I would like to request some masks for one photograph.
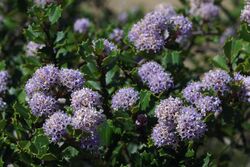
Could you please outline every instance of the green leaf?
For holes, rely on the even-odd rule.
[[[57,158],[54,154],[50,153],[45,153],[47,154],[42,154],[44,155],[37,157],[40,159],[46,161],[52,161],[57,159]]]
[[[105,77],[106,83],[106,84],[110,84],[113,80],[116,74],[119,70],[119,68],[116,64],[116,66],[114,66],[111,70],[107,72]]]
[[[32,141],[32,143],[38,151],[39,156],[40,155],[44,155],[43,154],[47,153],[47,152],[49,148],[49,140],[47,136],[40,134],[36,136],[35,136]]]
[[[58,32],[57,31],[57,36],[55,41],[56,43],[60,41],[65,37],[65,33],[62,31]]]
[[[72,158],[76,157],[79,153],[79,151],[75,148],[71,146],[69,146],[62,151],[63,157],[66,161],[68,161]]]
[[[204,162],[202,166],[203,167],[207,167],[211,166],[209,165],[211,161],[211,154],[209,153],[208,152],[204,160],[202,161]]]
[[[6,66],[5,62],[4,61],[0,61],[0,71],[5,70]]]
[[[185,157],[189,158],[194,156],[195,155],[195,151],[192,149],[188,149],[187,153],[186,151]]]
[[[5,128],[7,121],[8,120],[2,119],[4,120],[0,120],[0,130],[3,130]]]
[[[53,24],[57,22],[61,16],[62,14],[62,10],[61,6],[51,6],[51,7],[48,12],[49,22],[50,20],[51,24]]]
[[[227,65],[226,58],[223,56],[218,56],[220,55],[216,56],[212,59],[212,61],[215,66],[227,71],[229,71],[229,69]]]
[[[112,130],[113,124],[111,120],[107,120],[107,122],[103,123],[99,128],[98,130],[100,134],[102,145],[109,146],[111,142],[111,139],[113,131]]]
[[[151,95],[151,92],[150,92],[146,90],[143,91],[141,91],[140,96],[140,102],[139,102],[141,110],[144,111],[146,110],[149,105],[152,93]]]

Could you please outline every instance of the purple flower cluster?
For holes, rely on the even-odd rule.
[[[3,96],[6,92],[8,88],[9,73],[6,71],[0,71],[0,112],[1,111],[5,109],[7,105],[6,102],[4,102],[3,98],[1,96]]]
[[[45,45],[43,44],[39,44],[32,41],[31,41],[27,44],[26,49],[26,55],[29,56],[35,56],[38,52],[39,50],[45,47]]]
[[[241,12],[241,16],[240,17],[241,21],[247,23],[249,26],[250,24],[250,2],[249,1],[245,1],[245,5],[243,10]]]
[[[49,137],[52,142],[58,142],[66,133],[66,129],[71,123],[71,118],[66,114],[62,112],[58,111],[59,112],[56,112],[47,119],[43,125],[43,129],[45,134]]]
[[[241,73],[236,73],[234,76],[234,81],[239,83],[241,87],[241,91],[239,93],[240,99],[245,102],[250,103],[250,76],[246,76],[239,74]]]
[[[206,130],[207,130],[206,125],[202,120],[202,115],[195,110],[195,108],[189,107],[184,107],[180,112],[177,118],[177,124],[176,129],[182,140],[188,140],[197,139],[203,136]]]
[[[156,93],[160,93],[169,89],[172,87],[173,87],[173,80],[170,73],[164,71],[163,67],[161,66],[157,63],[153,61],[151,61],[149,62],[144,64],[139,68],[138,73],[142,81],[149,87],[152,92]]]
[[[124,31],[122,29],[116,28],[115,28],[109,36],[109,40],[110,39],[116,42],[116,43],[120,43],[122,40],[124,36]]]
[[[230,90],[229,84],[232,80],[228,73],[226,71],[222,70],[210,70],[209,72],[205,73],[203,78],[202,79],[202,84],[208,89],[212,89],[218,93],[222,94],[223,95]]]
[[[71,96],[71,105],[74,111],[80,110],[81,108],[86,107],[91,107],[100,108],[102,104],[102,98],[100,94],[88,88],[84,88],[78,91],[73,92]]]
[[[82,19],[77,19],[74,24],[74,30],[75,32],[83,34],[87,32],[91,24],[90,23],[89,19],[85,18],[80,18]]]
[[[5,93],[7,91],[8,87],[8,85],[9,75],[7,71],[0,71],[0,95]]]
[[[172,6],[166,5],[159,5],[159,6],[155,8],[155,10],[145,15],[145,17],[138,22],[139,23],[134,24],[130,31],[128,35],[129,39],[134,45],[138,51],[155,52],[155,53],[161,50],[165,45],[166,40],[169,36],[169,28],[173,27],[177,29],[181,32],[178,37],[180,41],[181,38],[187,37],[187,31],[189,35],[191,34],[192,26],[191,22],[186,18],[182,16],[177,16],[175,11]],[[176,32],[175,35],[177,34]]]
[[[179,15],[181,16],[175,16],[171,17],[170,22],[170,23],[172,27],[175,31],[176,37],[176,42],[179,43],[183,43],[183,41],[184,41],[190,37],[192,32],[192,24],[186,17]]]
[[[96,131],[98,126],[105,121],[106,117],[99,111],[95,108],[101,108],[102,103],[101,100],[101,95],[95,92],[88,88],[82,88],[85,81],[83,75],[79,71],[65,68],[59,69],[53,65],[48,65],[38,69],[34,74],[28,81],[25,87],[28,98],[28,104],[31,109],[32,113],[36,116],[41,116],[48,117],[43,125],[43,129],[45,134],[49,137],[52,142],[58,142],[66,134],[66,130],[67,126],[71,126],[76,129],[80,129],[90,135],[85,138],[83,138],[81,144],[83,148],[92,149],[94,148],[97,149],[99,145],[98,135]],[[71,97],[71,105],[74,112],[73,116],[69,116],[60,109],[62,109],[62,105],[69,101],[68,97]]]
[[[139,93],[137,91],[132,88],[123,88],[116,92],[116,93],[112,98],[112,109],[116,111],[117,110],[121,109],[122,110],[127,110],[131,109],[132,105],[133,107],[139,99]]]
[[[219,98],[218,97],[208,96],[204,96],[206,97],[200,97],[197,101],[196,99],[195,104],[196,108],[202,113],[204,117],[207,113],[211,112],[218,113],[222,112],[221,102]]]
[[[100,138],[98,134],[96,132],[92,132],[90,135],[85,138],[81,140],[81,148],[87,150],[94,152],[96,152],[98,150],[100,143]]]
[[[194,16],[198,16],[202,18],[205,21],[212,21],[218,17],[219,15],[219,8],[218,6],[214,4],[213,0],[190,0],[190,5],[191,9],[190,10],[190,14]]]
[[[72,126],[76,129],[80,129],[86,132],[91,132],[91,133],[96,131],[97,127],[105,121],[105,115],[102,114],[102,111],[98,111],[94,108],[82,108],[79,110],[75,111],[73,116],[72,119]]]
[[[41,116],[43,115],[47,116],[52,114],[56,112],[59,108],[58,104],[56,99],[51,96],[45,94],[41,92],[36,92],[28,102],[31,109],[33,115],[37,116]]]
[[[193,82],[189,84],[188,84],[186,88],[182,90],[184,98],[188,101],[188,102],[193,103],[198,100],[198,99],[202,97],[202,93],[201,92],[204,88],[203,84],[200,82]]]
[[[158,121],[163,122],[175,120],[175,119],[178,114],[178,113],[183,106],[183,102],[178,98],[176,98],[170,97],[166,99],[161,101],[159,105],[158,104],[155,110],[155,114],[158,119]]]
[[[175,146],[177,142],[177,138],[175,130],[175,128],[172,123],[168,124],[158,123],[153,129],[151,136],[152,140],[153,140],[155,145],[158,147],[166,146],[170,146],[175,147]]]

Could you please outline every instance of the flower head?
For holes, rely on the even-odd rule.
[[[195,105],[198,110],[205,116],[208,112],[220,113],[222,111],[221,102],[219,98],[211,96],[200,97],[196,102],[195,100]]]
[[[246,3],[243,10],[241,12],[241,16],[240,17],[241,21],[247,23],[249,26],[250,24],[250,3]]]
[[[57,142],[66,134],[66,130],[67,126],[71,124],[71,118],[66,114],[62,112],[56,112],[47,119],[43,125],[43,129],[46,136],[47,135],[49,137],[52,142]]]
[[[30,108],[31,108],[32,114],[34,114],[36,116],[47,116],[52,114],[56,112],[59,108],[59,107],[57,103],[56,99],[50,96],[48,96],[40,92],[36,92],[29,101],[28,103]]]
[[[202,120],[202,115],[195,110],[194,108],[190,107],[184,107],[178,115],[176,121],[177,119],[177,125],[176,129],[182,140],[188,140],[197,139],[203,136],[206,130],[206,125]]]
[[[8,87],[9,73],[6,71],[0,71],[0,94],[3,94],[7,91]]]
[[[32,78],[33,81],[29,81],[31,82],[35,82],[34,83],[39,90],[46,91],[50,90],[53,86],[57,85],[59,80],[59,69],[53,65],[47,65],[43,67],[42,67],[37,70],[36,71]]]
[[[139,68],[138,73],[144,84],[145,82],[152,92],[156,93],[160,93],[164,91],[169,89],[169,88],[173,87],[173,81],[170,73],[165,72],[163,68],[157,63],[153,61],[151,61],[149,62],[144,64]]]
[[[82,108],[82,109],[75,111],[73,116],[72,119],[72,126],[76,129],[80,129],[87,132],[92,132],[97,130],[98,126],[104,122],[106,118],[104,114],[103,115],[101,111],[98,111],[94,108]]]
[[[89,19],[85,18],[80,18],[82,19],[77,19],[74,24],[74,31],[78,33],[83,33],[83,34],[87,32],[89,27],[90,27],[90,23]]]
[[[156,107],[155,114],[158,119],[158,121],[163,122],[174,120],[177,114],[181,109],[183,106],[183,102],[178,98],[177,98],[170,97],[166,99],[161,101],[160,104]]]
[[[154,143],[157,147],[170,146],[175,147],[175,146],[177,142],[177,138],[174,127],[171,123],[169,124],[158,123],[153,129],[151,136],[151,137],[154,142]]]
[[[39,50],[45,47],[45,45],[43,44],[39,44],[32,41],[31,41],[27,44],[26,49],[26,55],[29,56],[35,56],[38,52]]]
[[[227,72],[223,70],[210,70],[209,72],[205,73],[203,78],[202,79],[202,83],[206,88],[211,89],[211,88],[215,90],[217,92],[221,93],[222,95],[226,92],[229,91],[229,83],[230,83],[232,79],[231,78]]]
[[[102,98],[100,94],[99,93],[92,90],[88,88],[84,88],[82,89],[72,93],[71,98],[71,105],[74,111],[80,110],[81,108],[86,107],[101,107],[102,103]]]
[[[116,93],[112,98],[112,108],[115,110],[119,110],[119,109],[123,110],[127,110],[131,108],[131,107],[135,105],[139,98],[139,93],[135,90],[132,88],[123,88],[121,89],[117,92]]]
[[[72,91],[80,90],[82,88],[85,81],[83,77],[83,76],[80,71],[76,70],[68,69],[61,69],[59,73],[59,79],[61,84],[68,89],[69,92],[74,92]]]
[[[111,34],[109,36],[110,39],[118,43],[120,43],[122,40],[124,36],[124,31],[122,29],[116,28],[115,28]]]
[[[200,82],[193,82],[189,84],[188,84],[186,88],[182,90],[184,98],[188,101],[188,102],[193,103],[198,100],[198,99],[202,97],[202,93],[200,92],[204,89],[204,85]]]

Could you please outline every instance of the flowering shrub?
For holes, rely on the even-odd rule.
[[[204,166],[249,166],[250,146],[250,31],[250,1],[228,0],[225,4],[220,0],[179,0],[182,4],[178,9],[169,4],[161,4],[146,13],[141,8],[133,8],[126,12],[116,13],[102,0],[1,0],[0,5],[0,129],[0,166]]]

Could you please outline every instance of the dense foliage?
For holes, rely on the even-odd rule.
[[[117,14],[102,0],[0,0],[0,129],[0,166],[204,166],[249,166],[250,146],[250,50],[250,1],[228,0],[179,0],[183,4],[177,9],[168,4],[160,4],[146,14],[139,7],[133,7],[129,11]]]

